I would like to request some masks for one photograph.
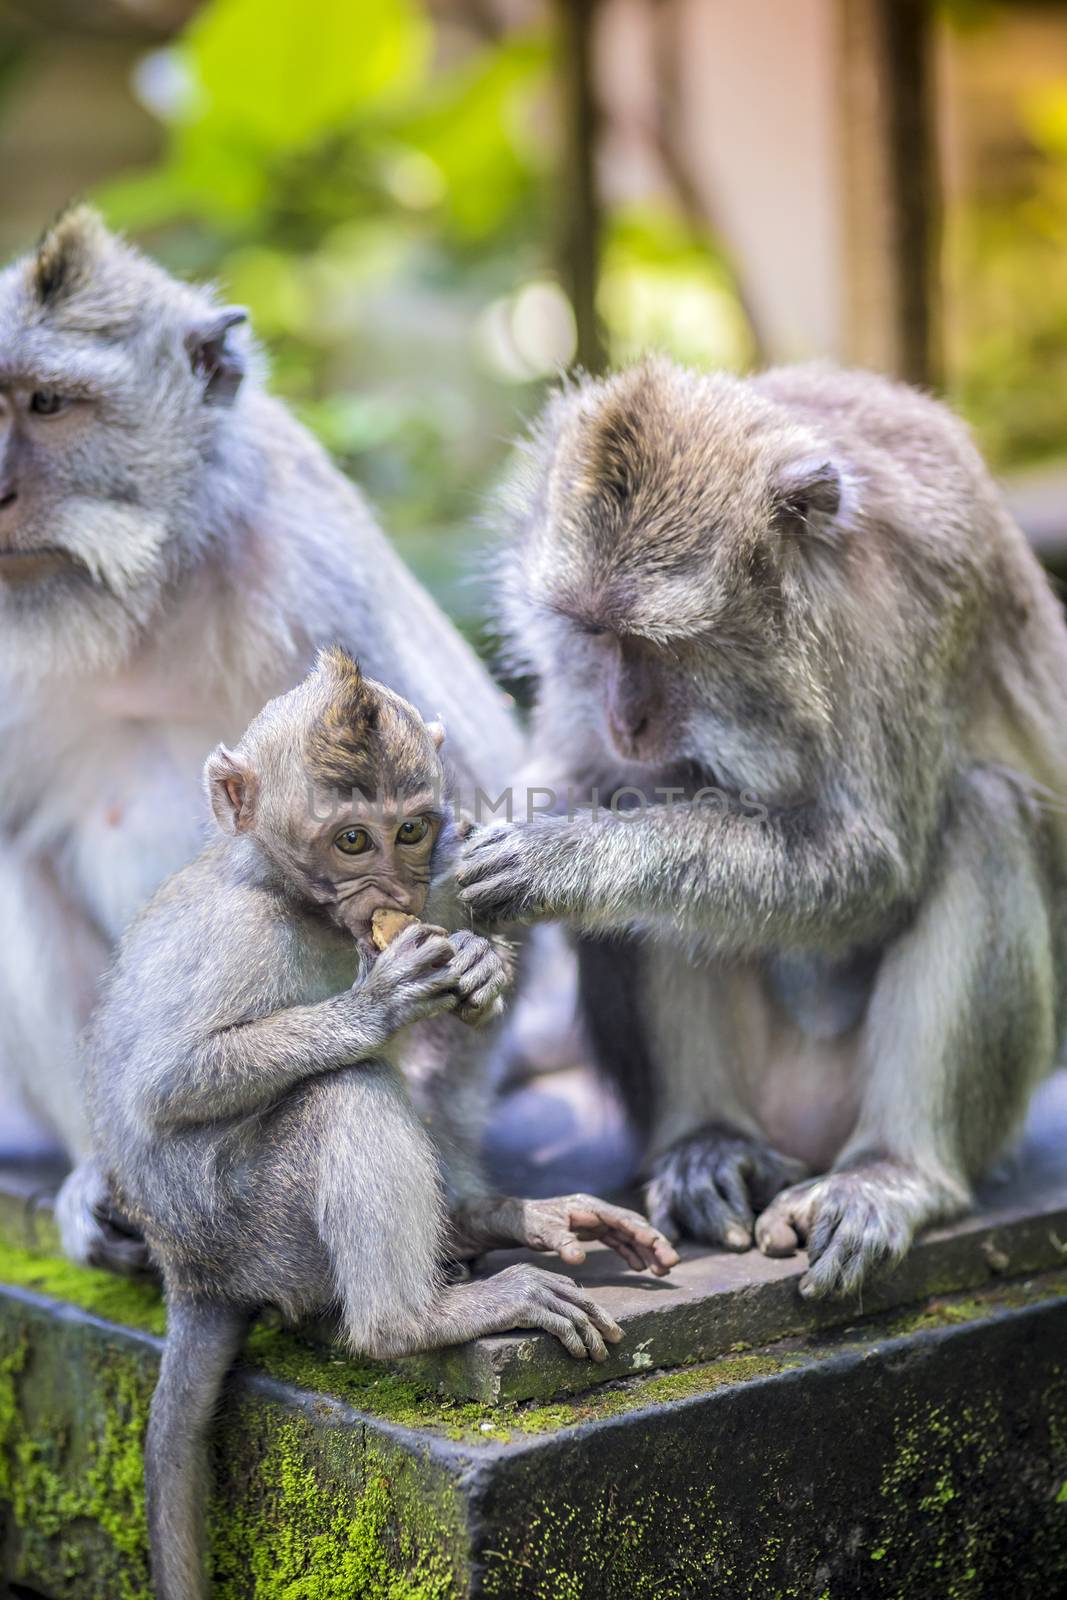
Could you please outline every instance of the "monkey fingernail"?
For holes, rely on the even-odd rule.
[[[757,1242],[762,1253],[774,1257],[782,1257],[794,1254],[798,1247],[798,1238],[793,1228],[786,1221],[778,1221],[757,1230]]]
[[[739,1224],[730,1224],[725,1228],[724,1241],[729,1249],[740,1251],[749,1249],[753,1242],[751,1232]]]

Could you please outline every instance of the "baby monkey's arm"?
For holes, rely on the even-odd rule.
[[[442,929],[420,924],[406,930],[348,990],[322,1001],[289,1007],[270,1014],[207,1029],[179,1063],[166,1066],[150,1094],[150,1115],[158,1128],[220,1121],[267,1108],[298,1083],[328,1070],[339,1069],[380,1056],[391,1036],[404,1026],[456,1007],[458,986],[463,980],[452,943]]]

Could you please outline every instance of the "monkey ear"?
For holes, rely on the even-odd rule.
[[[810,527],[837,516],[840,510],[843,490],[841,474],[834,462],[828,459],[808,458],[791,464],[779,473],[775,487],[777,518],[780,522],[801,521]]]
[[[33,263],[33,283],[35,294],[43,307],[74,295],[89,284],[98,260],[108,247],[109,236],[100,215],[85,204],[75,204],[62,211],[39,241]]]
[[[254,817],[256,790],[255,774],[249,765],[221,744],[208,757],[204,771],[204,779],[216,820],[224,833],[234,835],[250,828]]]
[[[223,311],[206,323],[189,331],[184,339],[193,374],[205,379],[203,398],[206,404],[228,406],[232,404],[244,377],[246,368],[245,354],[229,336],[232,329],[248,320],[248,311],[234,306]]]
[[[446,731],[444,723],[439,718],[427,723],[427,731],[435,748],[439,750],[444,742],[446,735]]]

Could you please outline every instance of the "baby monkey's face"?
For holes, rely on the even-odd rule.
[[[336,922],[370,951],[372,913],[382,907],[421,917],[430,890],[433,855],[444,824],[444,815],[430,794],[348,802],[316,834],[313,861],[309,862],[315,894]]]

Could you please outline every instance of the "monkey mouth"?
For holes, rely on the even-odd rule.
[[[66,551],[54,546],[42,546],[27,550],[0,549],[0,583],[7,583],[15,586],[42,581],[60,571],[73,568],[76,564],[74,558]]]

